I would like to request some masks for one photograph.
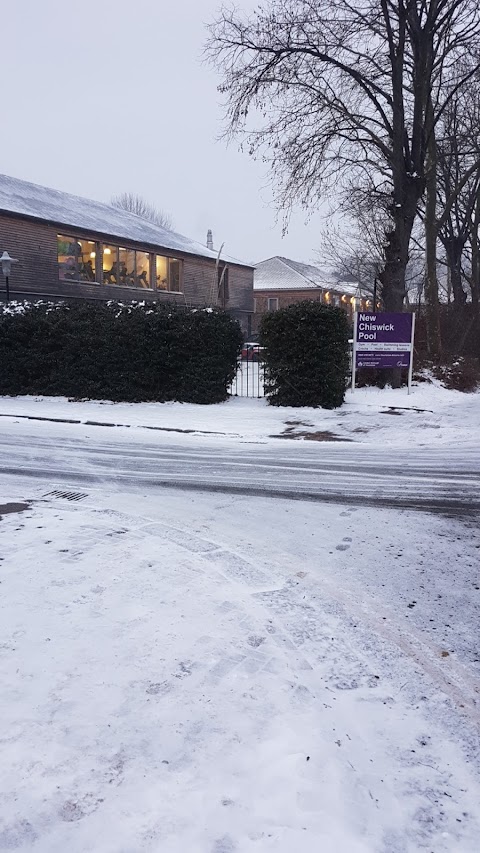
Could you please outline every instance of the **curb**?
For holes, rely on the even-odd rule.
[[[241,438],[240,434],[196,429],[190,429],[172,428],[138,424],[137,425],[109,422],[102,422],[91,420],[87,420],[60,418],[19,414],[0,413],[1,418],[21,419],[44,422],[108,427],[135,428],[177,433],[211,435],[235,437]]]

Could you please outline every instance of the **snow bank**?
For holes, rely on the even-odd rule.
[[[331,434],[322,436],[369,446],[417,446],[450,444],[458,442],[478,444],[478,425],[480,421],[480,393],[469,395],[447,390],[436,383],[420,383],[413,386],[412,394],[408,395],[406,390],[367,388],[347,392],[346,401],[341,408],[331,411],[307,408],[270,407],[263,399],[232,398],[224,403],[209,406],[175,403],[114,403],[106,401],[70,401],[64,398],[30,397],[0,397],[0,416],[49,418],[99,422],[140,428],[145,427],[220,435],[228,439],[264,442],[277,441],[279,436],[294,438],[303,433],[299,440],[322,437],[314,433]]]

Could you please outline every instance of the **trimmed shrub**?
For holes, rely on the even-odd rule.
[[[115,401],[176,401],[201,403],[216,403],[226,399],[228,386],[234,378],[242,340],[240,326],[227,313],[216,309],[191,309],[172,304],[135,302],[130,304],[79,301],[70,303],[19,303],[4,307],[0,314],[0,393],[13,395],[26,394],[60,395],[73,398],[104,399]]]
[[[347,315],[343,310],[308,301],[304,301],[265,315],[260,327],[260,343],[265,349],[264,354],[266,365],[266,395],[269,403],[273,405],[322,407],[328,409],[335,408],[343,404],[348,380],[349,366],[348,339],[351,331]]]

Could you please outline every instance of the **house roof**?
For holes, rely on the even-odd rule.
[[[167,250],[216,260],[218,253],[199,243],[173,231],[149,222],[134,214],[97,201],[77,196],[4,175],[0,175],[0,211],[36,219],[62,226],[109,236],[126,242],[130,241]],[[222,254],[222,260],[243,266],[253,266]]]
[[[275,257],[262,261],[256,264],[254,275],[254,290],[323,290],[352,295],[357,294],[358,288],[357,283],[347,282],[338,282],[317,267],[280,256]]]

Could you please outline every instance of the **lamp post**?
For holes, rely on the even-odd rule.
[[[9,304],[9,278],[11,271],[11,267],[12,263],[17,263],[18,259],[13,258],[9,255],[8,251],[4,251],[0,257],[0,261],[2,266],[2,272],[5,277],[6,287],[6,303]]]

